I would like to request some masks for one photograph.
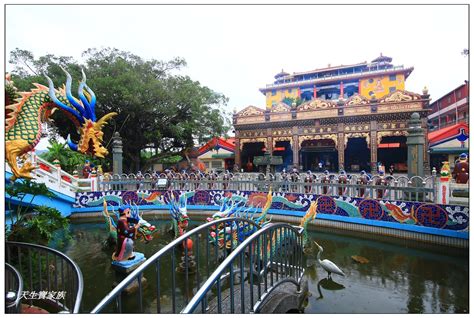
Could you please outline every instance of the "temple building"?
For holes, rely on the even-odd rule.
[[[371,99],[372,97],[379,98],[395,91],[405,89],[405,81],[414,69],[413,67],[395,66],[391,64],[392,58],[381,55],[375,59],[370,63],[365,62],[348,65],[334,66],[328,65],[328,67],[311,71],[294,73],[291,75],[283,71],[275,75],[275,82],[259,90],[266,96],[266,105],[267,109],[283,101],[290,101],[300,99],[304,101],[309,101],[316,98],[324,100],[338,100],[341,96],[346,99],[355,94]]]
[[[341,169],[353,172],[363,170],[377,172],[377,162],[387,167],[393,164],[397,172],[405,172],[407,168],[407,137],[408,120],[415,111],[421,115],[427,148],[427,117],[430,110],[428,92],[425,88],[422,94],[405,91],[405,81],[412,71],[414,67],[395,66],[391,64],[392,58],[381,55],[370,63],[361,63],[290,74],[282,72],[275,76],[276,81],[259,90],[266,96],[266,108],[250,106],[233,115],[233,121],[235,132],[235,164],[247,171],[258,171],[253,164],[254,157],[263,155],[266,150],[275,156],[283,156],[283,165],[277,167],[277,171],[295,166],[301,170],[318,170],[321,162],[323,169],[334,171]],[[426,173],[430,171],[428,154],[425,148],[423,161]]]
[[[198,149],[199,154],[198,158],[205,164],[206,170],[207,172],[214,171],[218,172],[222,172],[226,170],[232,170],[234,165],[234,161],[235,139],[231,138],[226,139],[221,137],[214,137],[205,144]]]

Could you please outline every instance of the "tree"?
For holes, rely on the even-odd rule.
[[[50,144],[47,148],[47,152],[40,155],[41,158],[51,163],[56,159],[60,161],[61,169],[71,174],[72,174],[74,170],[80,169],[80,167],[84,165],[85,161],[88,160],[96,166],[100,165],[104,165],[105,160],[98,158],[94,158],[72,150],[64,143],[58,143],[55,139],[51,139]]]
[[[165,158],[182,154],[196,143],[206,141],[212,137],[225,135],[230,128],[230,114],[222,110],[228,101],[224,95],[217,93],[186,76],[172,75],[187,63],[179,58],[165,62],[153,59],[147,60],[128,52],[108,48],[103,50],[89,49],[83,53],[86,65],[80,65],[69,57],[56,57],[49,55],[35,59],[28,51],[16,50],[11,53],[11,61],[15,66],[13,80],[17,83],[17,77],[22,83],[35,79],[39,69],[45,70],[57,85],[64,83],[65,77],[58,65],[64,65],[73,77],[73,85],[77,85],[78,79],[82,78],[80,68],[84,68],[88,78],[87,82],[97,96],[96,114],[98,118],[106,113],[114,111],[118,113],[113,124],[104,127],[105,145],[111,148],[110,139],[114,132],[118,131],[123,139],[124,157],[124,170],[132,172],[146,168]],[[70,134],[73,140],[77,140],[74,127],[64,116],[58,116],[55,112],[53,116],[58,134],[65,138]],[[154,155],[147,158],[141,156],[142,150],[154,149]],[[44,78],[38,81],[44,83]]]

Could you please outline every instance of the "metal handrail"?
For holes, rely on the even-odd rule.
[[[20,302],[23,289],[23,280],[18,270],[11,265],[5,262],[5,313],[20,313]],[[15,294],[9,294],[13,292]]]
[[[202,301],[206,299],[208,293],[214,285],[217,285],[218,313],[222,313],[222,307],[220,303],[222,301],[220,284],[221,277],[230,267],[230,272],[233,273],[233,262],[240,257],[240,268],[242,274],[244,265],[243,258],[248,248],[248,257],[250,260],[249,269],[250,273],[249,284],[250,299],[253,300],[253,285],[254,260],[256,260],[259,277],[263,276],[265,291],[261,294],[260,287],[261,283],[257,282],[258,286],[258,298],[255,304],[251,304],[251,312],[258,312],[265,300],[271,293],[277,287],[283,283],[289,282],[295,284],[300,291],[301,289],[301,281],[304,274],[302,247],[302,236],[303,228],[294,226],[284,223],[277,223],[273,224],[269,224],[253,234],[236,248],[219,266],[196,293],[195,295],[181,313],[189,314],[194,312]],[[281,245],[279,254],[285,253],[285,257],[276,263],[277,254],[271,252],[268,258],[264,253],[261,260],[260,257],[264,246],[272,246],[273,235],[280,235],[280,244],[281,244],[281,233],[285,233],[284,238],[288,238],[290,230],[293,234],[297,244],[293,246],[293,254],[290,248],[285,247],[283,252]],[[244,294],[244,278],[241,273],[241,312],[245,313]],[[234,293],[231,292],[230,295],[232,305],[234,301]],[[276,277],[275,282],[272,278],[276,267]],[[271,274],[270,285],[267,279]],[[263,260],[263,269],[259,266]],[[277,277],[280,269],[280,279]],[[233,313],[233,306],[231,305],[231,313]],[[300,246],[299,250],[294,248]],[[292,271],[295,277],[291,276]],[[263,240],[263,244],[259,244]],[[293,260],[293,264],[289,263]],[[234,277],[231,273],[230,277]],[[203,313],[205,312],[203,305]]]
[[[64,291],[64,301],[60,303],[59,299],[51,300],[57,306],[62,309],[61,312],[79,313],[82,299],[83,289],[83,278],[81,270],[75,262],[66,255],[59,251],[48,247],[29,243],[7,241],[5,246],[7,262],[15,265],[24,281],[25,288],[28,287],[30,292],[55,292]],[[44,260],[47,268],[43,269],[43,260]],[[17,249],[17,254],[12,254],[15,248]],[[38,287],[38,291],[30,289]],[[33,262],[36,262],[35,267],[33,269]],[[60,286],[64,290],[57,290]],[[54,271],[54,278],[51,276]],[[22,263],[22,253],[24,258]],[[32,298],[29,303],[32,304]]]
[[[115,298],[120,311],[121,309],[121,292],[131,283],[136,279],[140,281],[144,271],[153,264],[157,266],[157,295],[157,312],[161,312],[160,303],[160,288],[159,284],[160,280],[160,259],[169,252],[171,252],[173,257],[172,264],[176,264],[174,253],[175,249],[194,236],[199,239],[199,234],[205,230],[207,235],[209,229],[215,227],[217,232],[219,224],[223,223],[224,225],[231,222],[245,222],[254,226],[259,230],[260,226],[252,220],[246,218],[236,217],[229,218],[224,218],[205,223],[193,229],[174,240],[162,248],[132,272],[123,280],[97,304],[91,312],[92,313],[99,313]],[[196,258],[199,258],[199,241],[196,244]],[[173,313],[176,313],[175,302],[175,295],[173,290]],[[184,243],[184,256],[188,255],[187,245]],[[175,286],[175,269],[172,267],[172,276]],[[197,287],[200,288],[200,278],[197,274]],[[140,309],[142,304],[141,292],[140,290],[139,295]],[[186,266],[186,280],[188,277],[188,270]],[[209,252],[207,256],[207,261],[209,261]],[[226,245],[225,236],[224,238],[224,246]],[[207,241],[209,245],[209,241],[206,236]],[[214,246],[217,250],[217,245]],[[206,251],[209,251],[207,246]]]

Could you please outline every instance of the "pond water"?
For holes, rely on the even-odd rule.
[[[305,256],[307,266],[305,274],[308,278],[310,295],[304,313],[467,313],[469,309],[469,266],[468,251],[412,242],[405,240],[344,232],[321,228],[310,231],[310,237],[325,248],[321,258],[331,260],[345,272],[345,277],[334,275],[332,280],[327,280],[327,274],[316,261],[317,248],[314,244],[311,253]],[[114,286],[115,274],[110,265],[112,249],[103,249],[102,243],[107,236],[104,223],[98,221],[94,223],[74,223],[70,228],[73,239],[61,247],[54,246],[64,252],[76,262],[82,270],[84,281],[84,291],[81,312],[90,312]],[[135,249],[149,257],[172,240],[172,236],[167,232],[170,221],[150,221],[159,228],[158,236],[148,244],[137,242]],[[153,288],[146,288],[144,293],[145,309],[153,302]],[[355,262],[350,256],[362,256],[369,261],[364,264]],[[197,223],[191,223],[190,228],[197,226]],[[129,299],[129,303],[135,302]]]

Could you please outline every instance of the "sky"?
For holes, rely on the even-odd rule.
[[[468,45],[468,7],[464,5],[177,5],[6,5],[5,10],[5,57],[8,62],[10,50],[17,48],[31,51],[36,58],[49,53],[58,56],[71,56],[80,62],[82,52],[89,48],[111,47],[131,52],[145,59],[169,60],[178,57],[184,58],[188,65],[179,72],[230,98],[226,111],[240,110],[250,105],[265,108],[265,97],[258,90],[274,81],[274,75],[283,69],[289,73],[306,71],[323,67],[371,61],[382,53],[393,58],[393,65],[413,66],[414,70],[406,82],[406,90],[420,93],[426,85],[433,101],[468,80],[468,58],[460,54]],[[6,63],[6,71],[13,69]]]

